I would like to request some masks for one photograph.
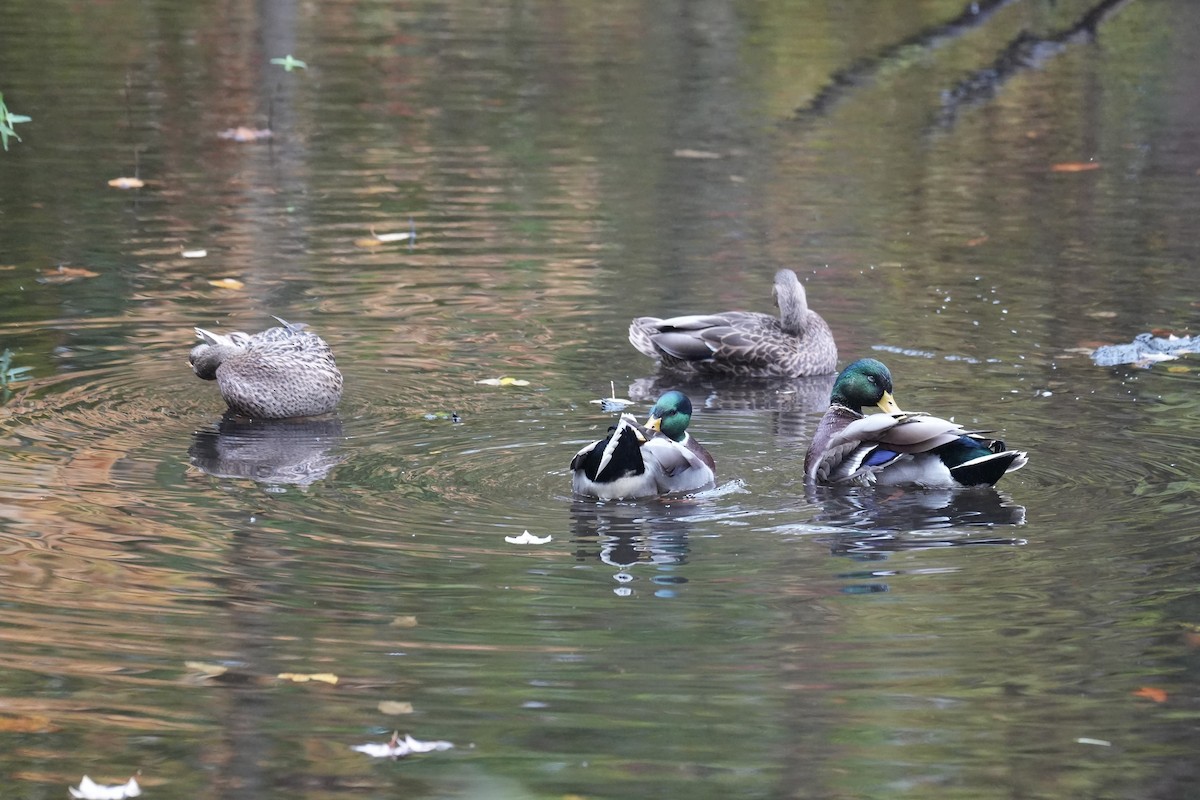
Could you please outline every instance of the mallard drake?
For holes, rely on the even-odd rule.
[[[195,327],[196,336],[203,342],[190,351],[189,361],[196,375],[205,380],[216,380],[223,397],[233,412],[253,418],[278,419],[318,415],[334,410],[341,399],[343,380],[328,344],[316,334],[307,331],[305,323],[290,323],[275,316],[280,325],[252,335],[239,331],[224,335]]]
[[[669,391],[661,396],[651,410],[645,426],[639,425],[632,415],[623,413],[607,437],[583,447],[571,460],[572,486],[576,493],[604,499],[634,498],[709,488],[715,484],[715,462],[706,449],[687,432],[692,413],[692,404],[687,396],[677,391]]]
[[[822,317],[808,307],[805,289],[791,269],[776,272],[773,294],[780,313],[779,318],[757,312],[733,311],[715,314],[682,316],[665,319],[642,317],[633,320],[629,329],[629,341],[639,352],[661,361],[664,366],[675,370],[702,374],[753,377],[799,377],[834,373],[837,361],[837,350],[831,331]]]
[[[949,421],[925,414],[902,412],[894,399],[891,373],[885,365],[875,359],[861,359],[845,367],[834,383],[830,405],[819,424],[805,458],[805,479],[818,483],[865,485],[913,484],[943,487],[993,485],[1005,474],[1027,464],[1026,452],[1006,449],[1004,442],[984,437],[981,432],[968,431]],[[879,407],[883,414],[864,416],[861,409],[869,404]]]

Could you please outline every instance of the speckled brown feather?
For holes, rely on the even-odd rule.
[[[190,360],[197,375],[206,379],[215,379],[223,397],[231,410],[246,416],[265,419],[278,419],[318,415],[334,410],[341,399],[343,380],[328,344],[316,334],[305,331],[303,323],[291,324],[284,322],[284,326],[271,328],[251,336],[238,332],[223,336],[199,328],[196,335],[204,342],[193,349]]]

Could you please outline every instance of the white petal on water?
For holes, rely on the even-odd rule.
[[[376,239],[381,242],[388,242],[403,241],[411,238],[412,234],[409,232],[387,233],[379,234],[372,232]]]
[[[401,744],[406,745],[412,753],[419,753],[448,750],[454,747],[453,743],[439,740],[425,741],[417,740],[407,734]]]
[[[544,544],[552,541],[553,536],[549,535],[542,537],[538,537],[525,530],[520,536],[506,536],[505,541],[511,544]]]
[[[397,758],[405,756],[410,752],[410,748],[403,742],[398,742],[394,745],[390,743],[369,743],[352,746],[352,750],[363,753],[370,756],[379,758],[386,757]]]
[[[141,790],[135,778],[131,778],[127,783],[118,785],[104,785],[98,784],[91,780],[89,776],[84,775],[78,787],[68,787],[72,797],[84,800],[124,800],[124,798],[133,798],[141,795]]]
[[[388,743],[370,743],[352,746],[352,750],[376,757],[400,758],[411,753],[422,753],[446,750],[453,748],[453,743],[439,740],[425,741],[417,740],[407,733],[403,740],[395,736]]]

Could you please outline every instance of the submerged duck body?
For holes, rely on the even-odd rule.
[[[572,486],[576,493],[602,499],[621,499],[645,497],[710,488],[715,484],[715,463],[711,455],[687,430],[692,411],[691,401],[682,392],[672,391],[663,395],[652,408],[646,426],[639,425],[633,415],[623,414],[608,436],[582,448],[571,460]]]
[[[341,399],[343,379],[328,345],[322,338],[308,331],[305,323],[291,323],[276,317],[280,325],[253,335],[238,331],[225,335],[198,328],[195,333],[202,343],[193,348],[188,359],[196,375],[205,380],[216,380],[222,395],[231,410],[244,416],[263,419],[280,419],[320,415],[333,411]]]
[[[1007,449],[1002,441],[988,438],[949,421],[921,413],[901,412],[892,395],[892,377],[886,366],[874,359],[862,359],[847,366],[835,380],[830,406],[820,422],[805,459],[805,480],[818,483],[850,485],[880,485],[913,484],[932,487],[992,486],[1006,473],[1022,468],[1028,461],[1026,452]],[[866,416],[860,410],[869,404],[879,407],[884,413]]]
[[[666,368],[700,374],[751,377],[800,377],[833,373],[836,369],[837,351],[833,336],[825,320],[808,306],[805,289],[791,269],[776,272],[773,292],[780,314],[779,318],[757,312],[735,311],[704,315],[691,315],[669,318],[641,317],[633,320],[629,329],[629,340],[638,351],[660,361]]]

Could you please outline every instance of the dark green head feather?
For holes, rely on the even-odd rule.
[[[873,406],[879,404],[886,394],[890,395],[893,389],[891,373],[884,364],[874,359],[860,359],[847,366],[838,376],[832,389],[831,402],[859,411],[865,406]]]
[[[662,395],[651,410],[647,423],[647,427],[656,429],[674,441],[681,441],[686,434],[686,430],[690,422],[693,408],[690,399],[681,392],[672,390]]]

